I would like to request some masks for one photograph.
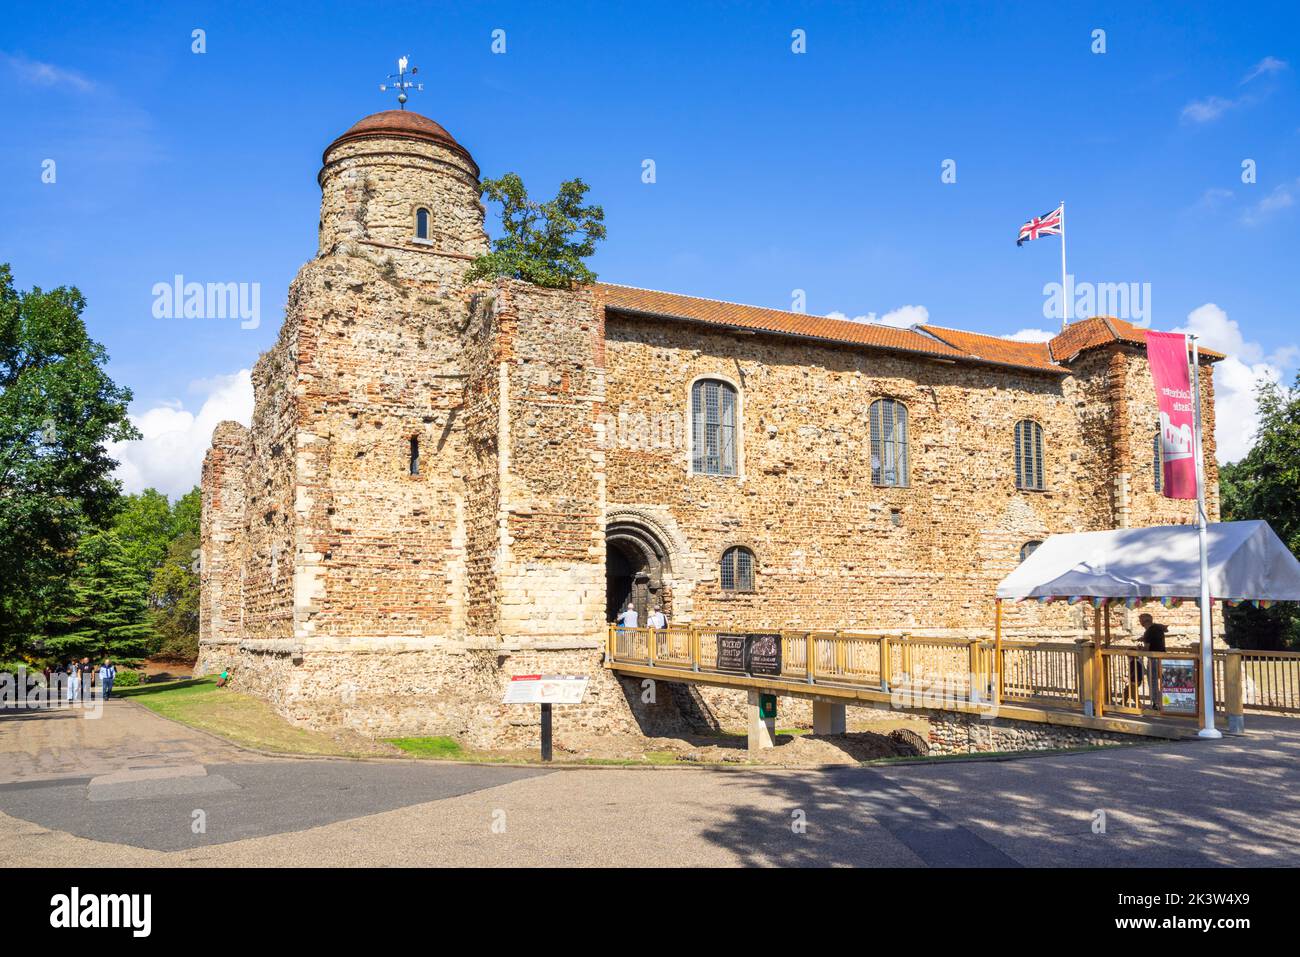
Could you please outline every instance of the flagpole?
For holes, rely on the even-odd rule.
[[[1061,201],[1060,207],[1061,211],[1061,231],[1062,275],[1062,331],[1066,328],[1069,320],[1070,310],[1070,297],[1066,282],[1067,277],[1066,264],[1066,256],[1065,213],[1064,209],[1065,201]]]
[[[1196,471],[1197,513],[1200,570],[1199,609],[1200,613],[1202,726],[1198,733],[1199,737],[1215,739],[1223,737],[1215,727],[1214,714],[1214,683],[1212,634],[1208,562],[1207,517],[1205,498],[1205,476],[1202,434],[1202,414],[1199,378],[1199,348],[1197,335],[1187,335],[1191,348],[1192,380],[1195,435],[1194,458]]]

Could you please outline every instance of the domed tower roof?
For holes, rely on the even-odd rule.
[[[388,110],[372,114],[362,119],[333,141],[325,150],[323,156],[324,162],[332,149],[344,143],[365,138],[406,138],[432,142],[459,153],[472,165],[477,176],[478,168],[470,153],[461,145],[438,123],[413,111],[403,110]]]

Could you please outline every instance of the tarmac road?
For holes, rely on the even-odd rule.
[[[66,715],[0,716],[0,865],[280,865],[865,866],[1135,866],[1300,865],[1300,719],[1248,716],[1248,736],[999,761],[820,770],[653,768],[530,769],[429,762],[280,759],[253,755],[165,720],[132,703],[118,700],[96,722]]]

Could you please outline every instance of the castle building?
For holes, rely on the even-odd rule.
[[[673,622],[740,630],[845,628],[975,636],[990,629],[994,584],[1050,533],[1191,521],[1191,504],[1162,497],[1155,403],[1142,330],[1115,318],[1084,318],[1045,343],[1019,342],[926,324],[904,330],[601,283],[569,290],[543,289],[512,280],[466,284],[466,265],[488,249],[476,161],[441,125],[410,111],[385,111],[363,119],[325,149],[318,254],[293,280],[279,340],[254,365],[255,409],[251,425],[219,424],[203,466],[201,672],[233,667],[239,683],[299,723],[376,733],[453,733],[479,745],[529,739],[536,716],[499,704],[509,675],[542,672],[591,673],[587,700],[565,719],[591,733],[638,729],[635,694],[600,666],[607,621],[630,601],[642,614],[661,606]],[[1082,633],[1082,610],[1056,604],[1009,607],[1006,627],[1029,637]],[[1202,353],[1210,517],[1219,512],[1214,450],[1213,353]],[[1110,613],[1120,634],[1135,627],[1123,610]]]

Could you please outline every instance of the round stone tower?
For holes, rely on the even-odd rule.
[[[489,250],[483,226],[484,208],[480,200],[479,169],[469,152],[439,124],[410,110],[390,110],[368,115],[327,146],[318,180],[322,190],[319,256],[339,252],[341,244],[356,244],[378,252],[401,252],[433,254],[432,259],[468,260]]]

